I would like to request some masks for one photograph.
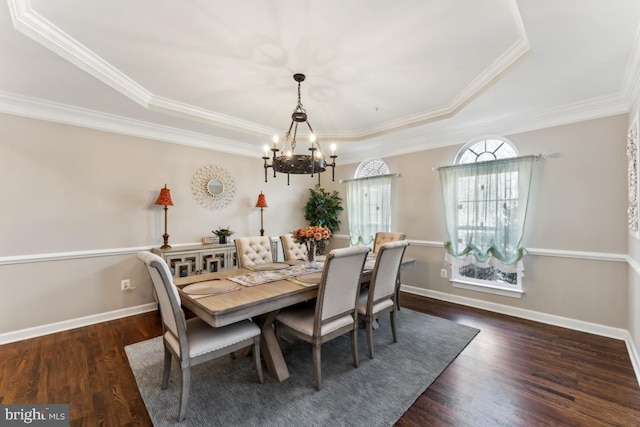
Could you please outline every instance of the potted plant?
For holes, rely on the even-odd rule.
[[[310,189],[310,197],[304,208],[305,218],[311,226],[322,226],[328,228],[331,234],[338,230],[341,222],[339,218],[340,211],[343,211],[342,200],[337,191],[329,192],[325,190],[318,185]],[[323,253],[326,245],[327,239],[318,243],[318,252]]]
[[[220,245],[221,244],[226,244],[227,242],[227,237],[229,237],[234,234],[234,232],[230,230],[229,225],[227,228],[223,228],[219,227],[217,230],[213,230],[212,233],[213,233],[218,237]]]

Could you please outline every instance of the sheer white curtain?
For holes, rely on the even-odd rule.
[[[458,165],[440,168],[439,172],[444,199],[446,231],[448,240],[445,244],[448,260],[455,266],[477,265],[481,267],[491,266],[508,273],[521,273],[523,268],[521,260],[526,250],[521,245],[526,216],[533,163],[535,156],[525,156],[514,158]]]
[[[386,232],[391,231],[392,217],[392,210],[395,203],[395,193],[394,189],[397,178],[396,174],[363,178],[346,181],[346,194],[347,210],[351,245],[372,245],[377,231],[382,231]]]

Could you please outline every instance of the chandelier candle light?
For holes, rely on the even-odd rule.
[[[264,236],[263,219],[263,210],[268,207],[265,197],[265,196],[262,192],[258,195],[258,199],[257,202],[255,206],[260,208],[260,213],[261,223],[260,236]]]
[[[335,144],[331,144],[331,163],[327,163],[325,154],[321,147],[320,143],[307,119],[307,114],[301,102],[301,94],[300,90],[301,82],[305,80],[305,75],[297,73],[293,77],[298,84],[298,102],[291,116],[292,120],[289,128],[285,135],[284,141],[279,149],[279,139],[277,135],[273,137],[273,148],[265,144],[263,157],[264,162],[265,182],[267,182],[267,168],[273,168],[273,176],[276,177],[276,172],[287,173],[287,183],[289,186],[289,174],[310,174],[312,178],[316,173],[318,176],[318,184],[320,184],[320,174],[325,171],[328,167],[332,167],[332,181],[335,181],[335,159],[338,157],[335,154]],[[309,130],[310,154],[294,154],[299,123],[306,123]],[[269,151],[272,151],[271,164],[269,164]]]
[[[165,183],[165,187],[161,189],[158,197],[154,205],[164,205],[164,232],[163,237],[164,243],[161,247],[161,249],[170,249],[171,247],[168,243],[169,236],[167,232],[167,216],[168,206],[173,206],[170,191]]]

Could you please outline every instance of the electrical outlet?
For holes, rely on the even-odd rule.
[[[121,290],[124,291],[132,289],[131,287],[130,280],[128,279],[125,279],[121,280]]]
[[[448,270],[446,269],[441,269],[441,273],[440,274],[442,278],[447,278],[448,276]]]

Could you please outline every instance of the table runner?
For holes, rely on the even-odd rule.
[[[284,269],[261,271],[256,271],[246,274],[226,277],[227,279],[242,285],[245,286],[253,286],[276,281],[288,279],[294,277],[322,271],[324,265],[319,262],[317,267],[312,267],[304,265],[296,265]]]

